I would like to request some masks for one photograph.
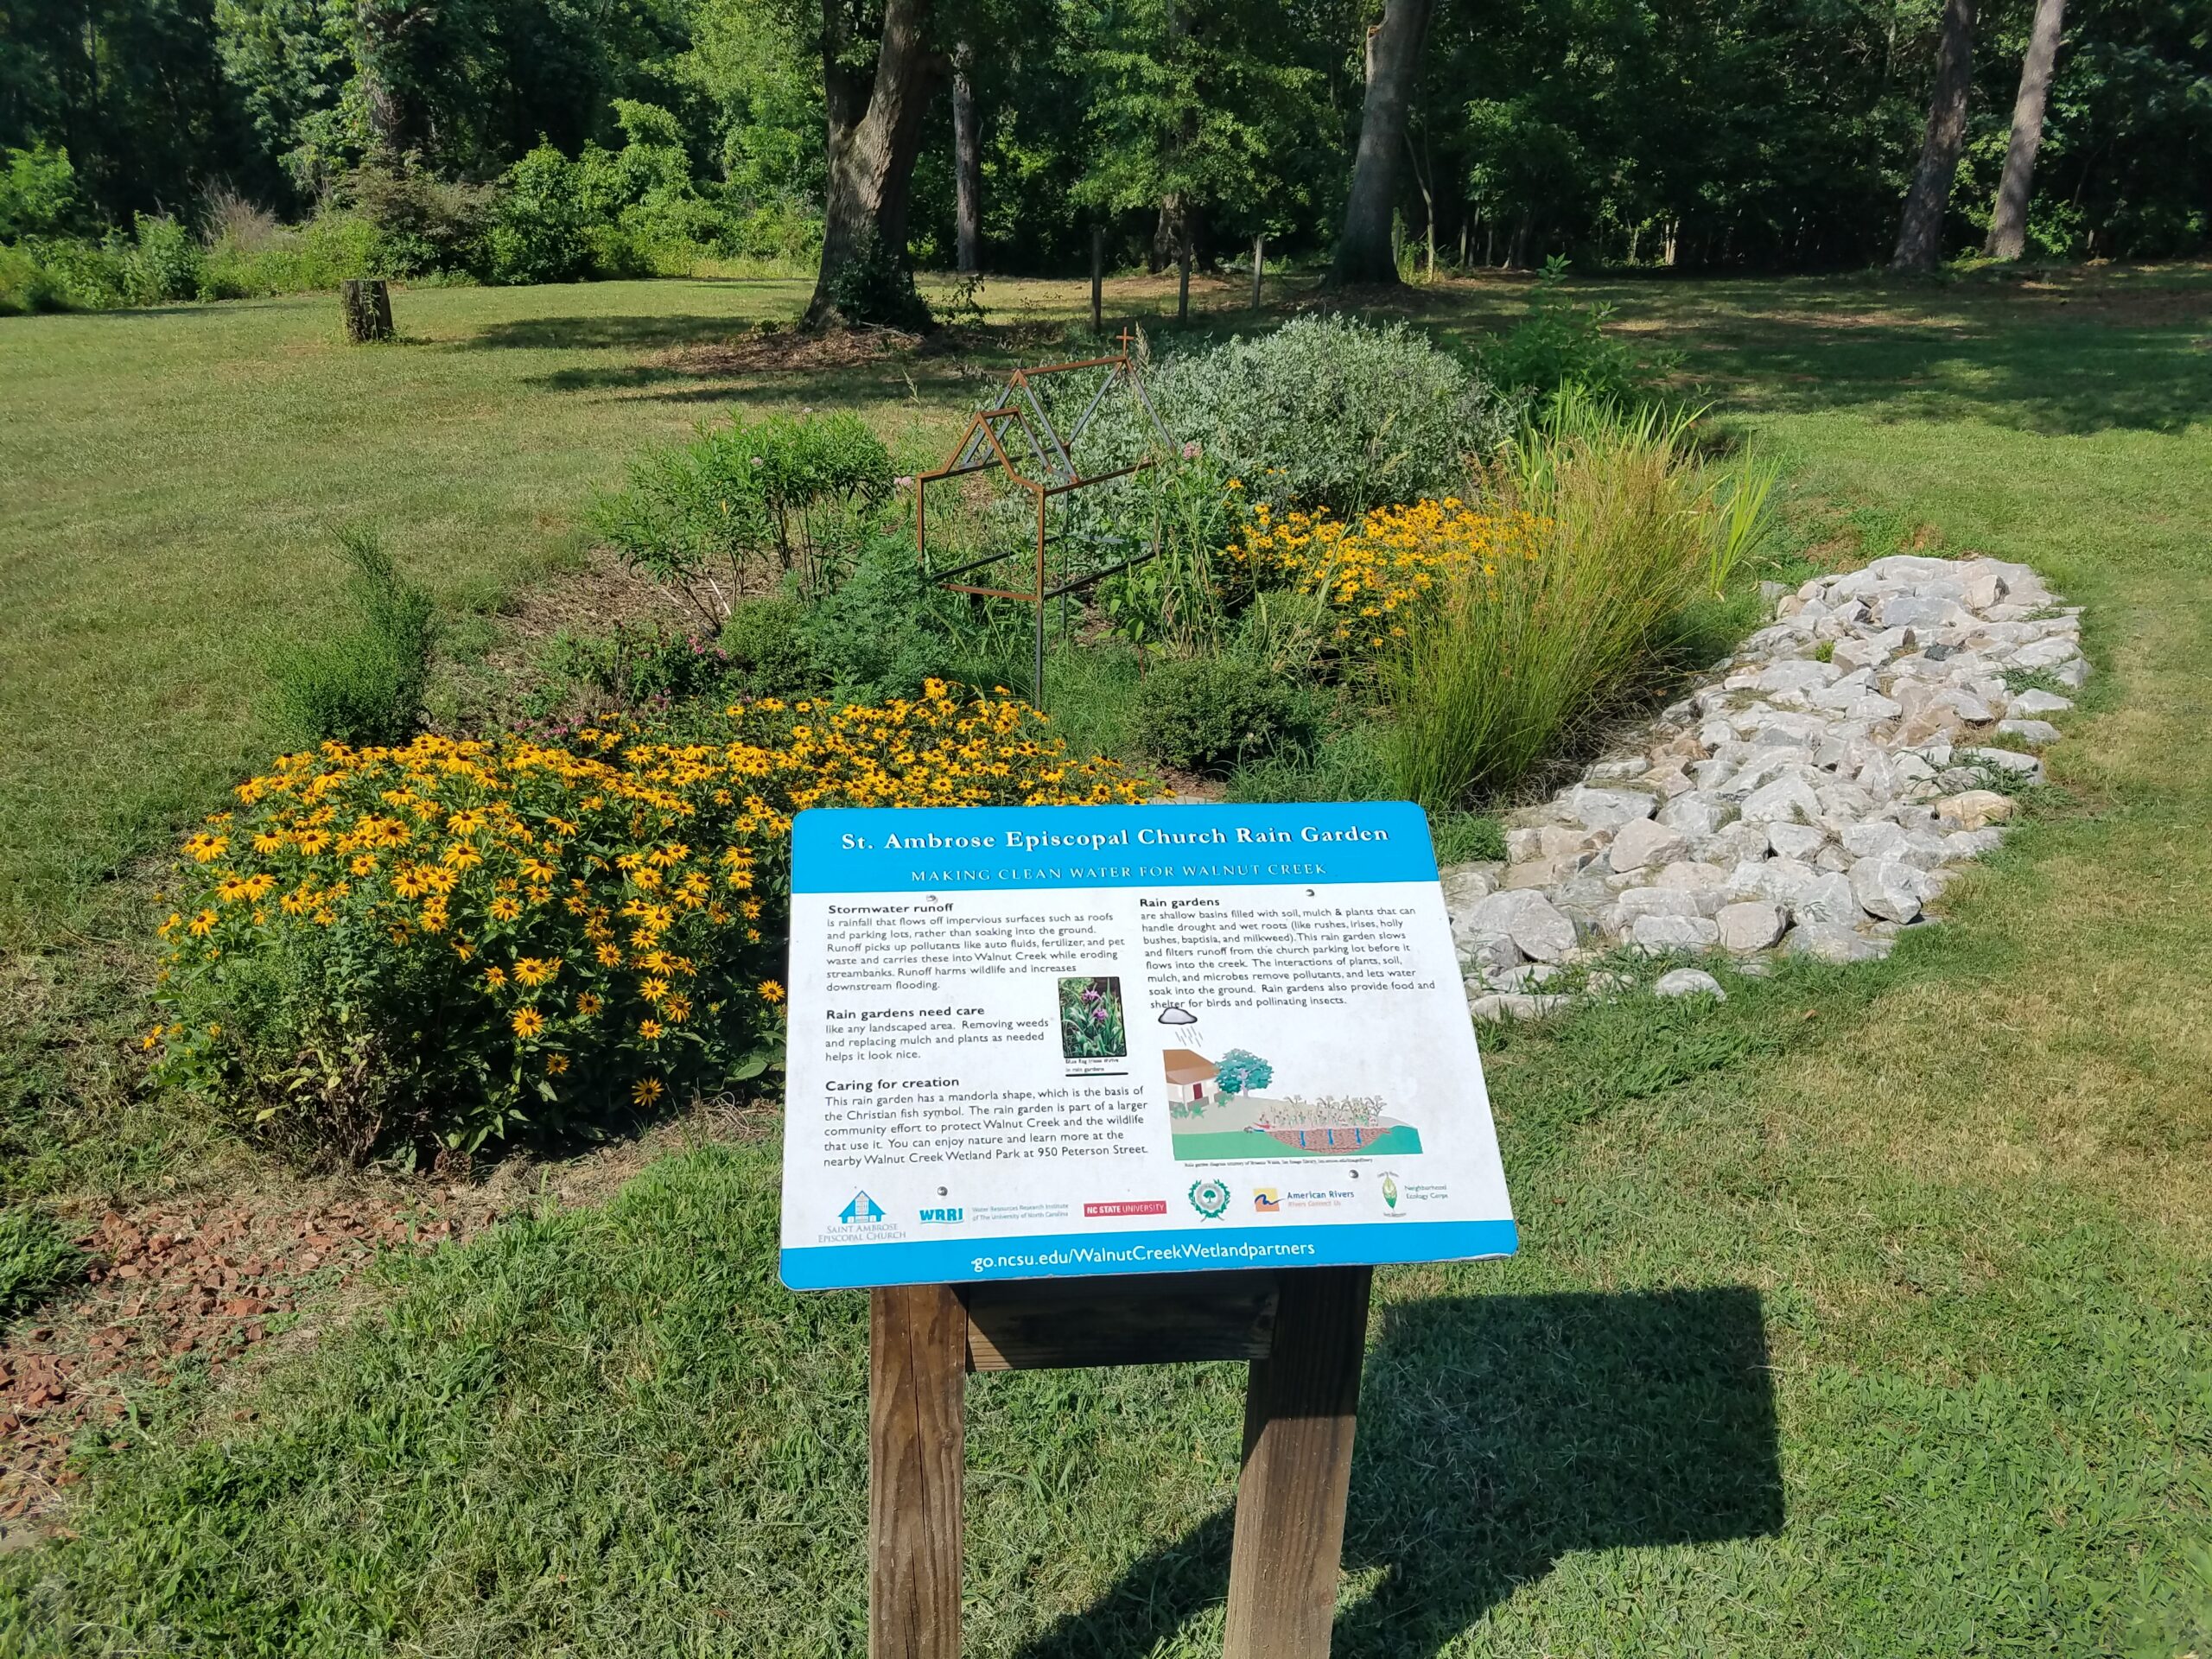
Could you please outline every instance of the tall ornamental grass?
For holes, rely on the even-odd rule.
[[[1689,439],[1690,417],[1649,412],[1629,417],[1572,393],[1563,394],[1542,424],[1484,471],[1480,483],[1496,522],[1514,529],[1483,557],[1452,566],[1436,602],[1409,610],[1403,646],[1383,664],[1395,716],[1389,757],[1396,786],[1433,808],[1459,804],[1474,791],[1503,787],[1573,741],[1582,728],[1667,664],[1692,608],[1721,594],[1769,531],[1772,468],[1756,461],[1719,467],[1700,459]]]

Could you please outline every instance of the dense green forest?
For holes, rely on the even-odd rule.
[[[1889,258],[1917,162],[1928,233],[1939,257],[1984,244],[2038,10],[2049,85],[2023,250],[2038,257],[2163,257],[2201,248],[2212,202],[2212,5],[2189,0],[1306,0],[1194,5],[1164,0],[0,0],[0,240],[161,238],[162,215],[208,246],[268,242],[280,220],[327,222],[323,264],[525,282],[676,268],[696,256],[812,259],[828,238],[840,263],[897,242],[918,264],[1023,272],[1081,269],[1098,226],[1114,261],[1169,262],[1186,239],[1200,268],[1245,257],[1256,233],[1277,253],[1324,255],[1346,233],[1348,197],[1387,226],[1395,268],[1540,263],[1752,269],[1844,268]],[[891,192],[840,229],[831,156],[852,134]],[[148,283],[192,285],[162,265],[195,258],[179,236]],[[1360,145],[1378,85],[1389,118]],[[887,105],[887,53],[906,66]]]

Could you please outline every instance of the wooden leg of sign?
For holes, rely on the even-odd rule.
[[[1329,1649],[1344,1533],[1371,1274],[1365,1267],[1283,1271],[1271,1356],[1250,1365],[1243,1459],[1236,1514],[1224,1659],[1325,1659]]]
[[[944,1285],[882,1287],[871,1292],[870,1354],[869,1659],[960,1659],[966,1313],[952,1289]]]

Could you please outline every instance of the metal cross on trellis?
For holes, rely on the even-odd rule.
[[[1086,568],[1080,556],[1084,550],[1131,548],[1131,538],[1079,532],[1068,524],[1065,505],[1075,492],[1144,470],[1173,446],[1128,352],[1132,335],[1124,328],[1116,355],[1014,370],[992,405],[975,410],[944,466],[916,477],[917,550],[922,570],[950,591],[1030,603],[1035,607],[1033,701],[1042,709],[1047,602],[1066,597],[1150,559],[1159,552],[1158,537],[1103,568]],[[995,469],[1034,498],[1035,525],[1032,578],[1027,587],[992,586],[956,580],[1021,556],[998,551],[939,573],[931,567],[926,494],[929,484]],[[1158,448],[1130,463],[1087,475],[1077,460],[1084,436],[1117,386],[1140,407]],[[1102,372],[1096,389],[1065,435],[1058,429],[1035,384],[1046,377]],[[1061,503],[1061,526],[1053,528],[1051,509]]]

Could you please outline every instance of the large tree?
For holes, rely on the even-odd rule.
[[[955,179],[956,182],[956,264],[963,276],[975,276],[981,271],[982,149],[974,83],[972,48],[964,40],[956,48],[953,59],[952,94]]]
[[[2000,260],[2017,260],[2024,252],[2026,221],[2036,156],[2041,143],[2049,92],[2063,32],[2065,0],[2037,0],[2017,94],[2005,162],[1994,202],[1985,251]]]
[[[1935,81],[1920,158],[1906,197],[1892,266],[1898,270],[1925,271],[1933,270],[1942,258],[1943,224],[1965,137],[1976,0],[1945,0],[1936,64]]]
[[[1430,0],[1386,0],[1382,20],[1367,34],[1365,57],[1365,92],[1351,188],[1333,265],[1333,279],[1341,283],[1395,283],[1397,279],[1392,232],[1400,162],[1406,145],[1408,115]]]
[[[816,288],[806,315],[808,327],[820,327],[834,321],[911,321],[919,313],[906,262],[906,234],[913,167],[920,149],[926,110],[947,64],[928,41],[931,0],[884,0],[880,35],[864,104],[859,96],[863,77],[852,67],[849,21],[838,0],[824,0],[823,53],[828,175],[822,251]]]

